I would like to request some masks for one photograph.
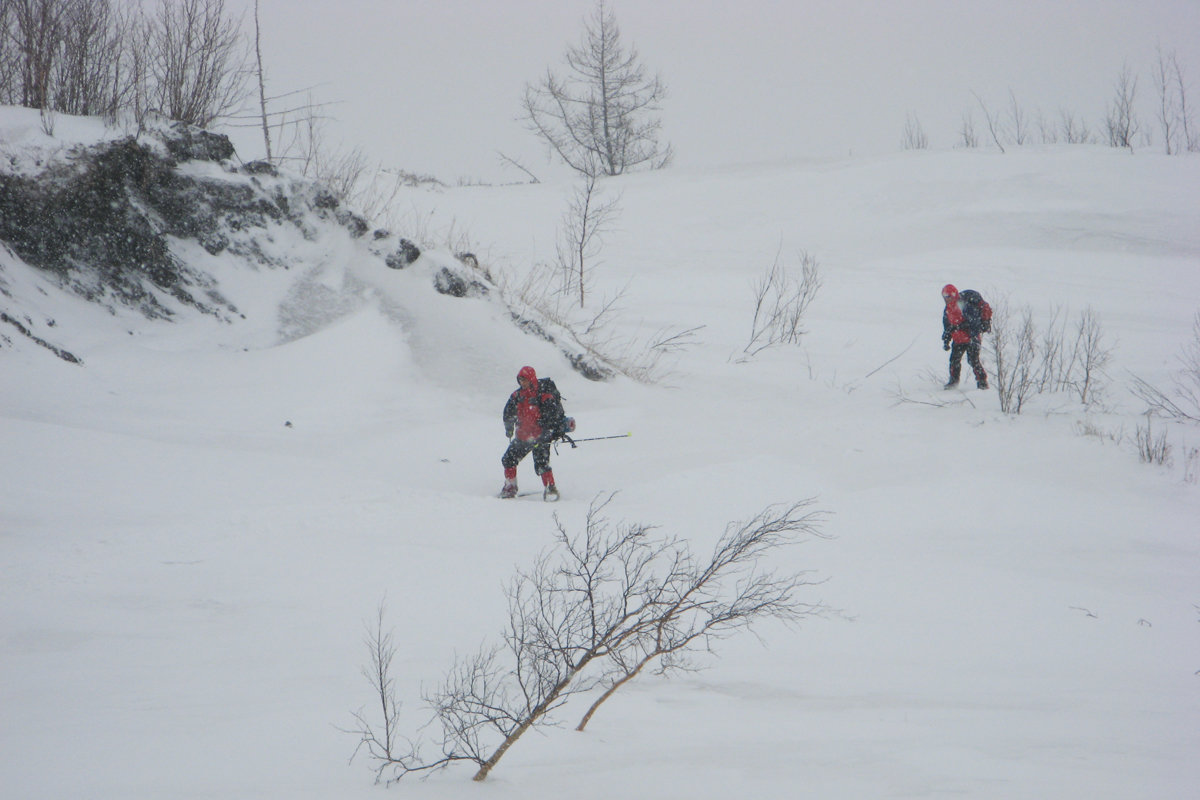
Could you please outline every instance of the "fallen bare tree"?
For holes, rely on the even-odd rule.
[[[1177,358],[1181,367],[1173,377],[1173,391],[1163,390],[1135,375],[1131,376],[1133,393],[1147,403],[1149,412],[1179,421],[1195,423],[1200,422],[1200,310],[1193,317],[1191,340],[1185,344]]]
[[[727,527],[709,561],[696,560],[680,539],[653,535],[647,525],[616,525],[604,515],[613,495],[592,501],[582,533],[572,536],[557,518],[555,541],[529,571],[518,572],[507,589],[508,621],[500,646],[485,646],[471,656],[458,659],[439,687],[425,697],[441,735],[437,755],[424,757],[420,744],[396,736],[398,708],[390,672],[394,645],[382,632],[382,612],[374,635],[368,638],[371,665],[365,670],[382,712],[381,730],[362,711],[355,715],[359,746],[375,763],[376,779],[399,780],[408,775],[436,770],[461,761],[476,765],[475,781],[484,781],[506,753],[529,730],[554,724],[554,714],[575,694],[605,685],[605,691],[587,712],[580,730],[605,700],[657,658],[663,671],[683,666],[689,652],[770,617],[793,622],[818,611],[821,606],[802,602],[796,592],[812,582],[802,573],[780,575],[759,568],[762,556],[805,535],[818,535],[819,512],[806,512],[811,500],[765,510],[744,523]]]

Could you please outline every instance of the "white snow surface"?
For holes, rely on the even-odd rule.
[[[1168,388],[1200,301],[1200,159],[1080,146],[994,151],[913,152],[877,158],[639,174],[603,182],[622,210],[594,263],[595,299],[621,291],[619,334],[700,328],[658,383],[585,381],[553,346],[517,330],[495,304],[429,292],[427,266],[452,257],[434,247],[409,270],[389,271],[347,235],[274,243],[301,261],[282,275],[224,265],[219,286],[248,316],[236,325],[184,314],[174,323],[113,314],[64,295],[8,251],[0,254],[5,293],[83,366],[69,364],[17,334],[0,353],[0,793],[6,798],[290,798],[718,798],[1187,798],[1200,793],[1200,498],[1186,454],[1200,446],[1200,429],[1156,421],[1175,447],[1170,466],[1140,464],[1132,438],[1146,408],[1128,390],[1129,373]],[[577,532],[592,499],[615,490],[611,518],[654,525],[705,552],[727,525],[772,505],[814,497],[829,537],[777,552],[773,566],[825,580],[802,595],[839,611],[792,628],[770,623],[720,644],[704,671],[668,678],[645,676],[615,695],[581,734],[572,728],[592,697],[573,699],[557,726],[522,738],[481,788],[465,765],[385,789],[355,750],[351,712],[373,713],[363,635],[381,601],[399,646],[395,667],[405,732],[416,737],[428,717],[420,693],[438,684],[455,658],[501,635],[504,584],[551,542],[555,517]],[[1033,309],[1039,321],[1093,307],[1115,349],[1104,403],[1086,409],[1068,394],[1041,395],[1020,415],[1001,414],[996,391],[943,392],[939,288],[947,282]],[[571,184],[413,190],[399,200],[428,230],[466,232],[486,266],[515,279],[552,254]],[[500,501],[501,408],[523,364],[557,380],[580,436],[633,435],[560,449],[552,462],[564,499]],[[775,258],[792,265],[802,249],[818,259],[825,283],[809,311],[802,345],[773,348],[745,361],[755,282]],[[24,111],[2,110],[3,150],[100,137],[93,125],[60,117],[53,142]],[[522,489],[537,485],[529,459],[519,467]]]

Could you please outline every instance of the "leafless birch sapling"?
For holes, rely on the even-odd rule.
[[[1002,153],[1006,152],[1001,139],[1002,132],[998,113],[994,114],[990,112],[987,106],[982,99],[977,93],[972,93],[980,107],[992,139],[994,143]]]
[[[1086,307],[1077,321],[1073,363],[1072,385],[1082,404],[1087,405],[1098,399],[1103,392],[1105,380],[1105,371],[1112,359],[1113,349],[1107,340],[1098,315],[1091,307]]]
[[[1010,100],[1009,113],[1013,143],[1017,146],[1024,146],[1029,138],[1029,123],[1026,113],[1019,103],[1014,93],[1010,88],[1009,95]]]
[[[1105,118],[1105,125],[1109,146],[1126,148],[1132,151],[1135,137],[1140,130],[1140,122],[1137,116],[1135,105],[1137,78],[1126,63],[1118,77],[1115,86],[1115,95]]]
[[[376,780],[381,780],[386,769],[414,763],[416,756],[410,743],[399,736],[398,727],[400,705],[396,694],[393,664],[396,653],[396,645],[391,631],[385,631],[385,605],[381,602],[372,625],[368,627],[364,642],[368,652],[368,660],[361,673],[371,686],[375,701],[379,706],[378,722],[371,721],[373,716],[364,708],[353,714],[355,727],[347,732],[355,734],[360,740],[350,761],[364,750],[375,765]]]
[[[1197,132],[1191,118],[1191,112],[1187,100],[1187,83],[1184,76],[1183,68],[1173,51],[1171,61],[1171,67],[1176,89],[1179,106],[1179,118],[1183,143],[1183,147],[1190,152],[1200,151],[1200,132]]]
[[[1027,307],[1021,308],[1019,320],[1011,313],[1009,301],[1005,298],[993,304],[994,308],[991,335],[988,339],[988,347],[992,354],[995,367],[995,381],[1002,413],[1019,414],[1027,400],[1036,394],[1038,377],[1036,332],[1032,317],[1032,311]]]
[[[595,175],[585,174],[580,185],[576,188],[568,208],[564,214],[559,232],[557,259],[562,275],[563,294],[577,292],[580,308],[584,308],[589,284],[589,272],[600,249],[603,235],[619,213],[619,198],[602,199]]]

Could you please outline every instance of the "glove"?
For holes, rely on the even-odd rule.
[[[576,428],[575,420],[571,417],[566,417],[562,425],[562,432],[567,433],[574,432]]]
[[[514,428],[510,425],[505,425],[505,432],[506,438],[511,439],[514,433]]]
[[[948,340],[944,340],[943,345],[945,351],[949,351],[951,348],[951,346]]]

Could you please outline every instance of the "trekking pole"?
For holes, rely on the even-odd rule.
[[[582,442],[604,440],[610,439],[627,438],[632,436],[631,432],[625,434],[609,436],[593,437],[578,439],[573,439],[565,434],[563,434],[561,438],[569,443],[574,448],[577,442]]]

